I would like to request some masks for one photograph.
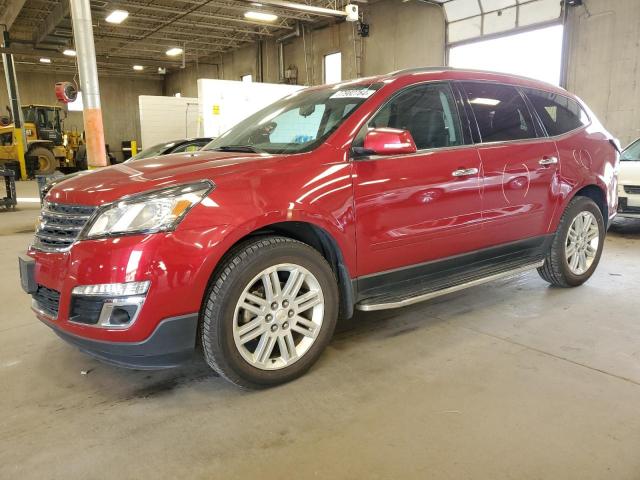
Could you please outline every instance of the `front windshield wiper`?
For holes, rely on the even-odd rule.
[[[224,146],[217,147],[211,150],[217,151],[232,152],[260,153],[260,151],[254,147],[250,145],[226,145]]]

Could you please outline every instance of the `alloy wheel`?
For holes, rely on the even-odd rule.
[[[570,270],[575,275],[582,275],[587,272],[595,260],[598,250],[600,239],[600,233],[598,223],[593,213],[586,211],[581,211],[574,219],[569,228],[565,242],[565,257]]]
[[[324,317],[324,297],[319,282],[313,274],[303,267],[295,264],[278,264],[262,271],[251,280],[242,293],[236,305],[233,322],[233,336],[236,347],[245,361],[254,367],[263,370],[275,370],[284,368],[294,363],[307,353],[315,341],[321,329]]]

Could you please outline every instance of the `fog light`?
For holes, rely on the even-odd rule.
[[[129,313],[125,309],[121,308],[114,308],[111,313],[110,319],[110,323],[114,325],[123,325],[128,324],[131,320]]]

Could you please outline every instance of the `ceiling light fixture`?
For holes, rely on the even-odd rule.
[[[144,70],[144,66],[140,65],[134,65],[133,68],[133,70],[138,71],[140,71]]]
[[[249,11],[244,14],[244,17],[248,19],[253,20],[268,22],[272,22],[278,19],[277,15],[269,13],[252,11]]]
[[[118,24],[122,23],[128,16],[129,15],[128,11],[124,10],[113,10],[105,19],[105,21],[109,23]]]
[[[498,105],[501,101],[496,99],[485,98],[477,97],[479,98],[474,98],[470,100],[469,99],[469,103],[481,105],[494,106]]]
[[[39,59],[40,62],[46,64],[51,64],[52,62],[50,58],[44,58],[44,57]]]
[[[66,49],[63,51],[63,55],[67,56],[71,56],[72,57],[76,56],[76,51],[72,49]]]
[[[183,49],[178,47],[175,47],[171,48],[166,51],[166,55],[171,56],[175,56],[179,55],[183,53]]]

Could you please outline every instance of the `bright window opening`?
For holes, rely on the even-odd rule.
[[[83,103],[82,92],[78,91],[77,95],[76,100],[67,104],[68,110],[69,111],[83,111]]]
[[[342,82],[341,56],[341,52],[336,53],[330,54],[324,56],[324,83],[328,84]]]
[[[253,82],[253,78],[252,74],[248,74],[246,75],[242,75],[241,77],[241,81],[244,82],[249,83]]]
[[[563,29],[562,24],[550,27],[488,40],[452,47],[449,54],[449,65],[453,67],[494,71],[525,76],[548,82],[559,86],[561,74]]]

